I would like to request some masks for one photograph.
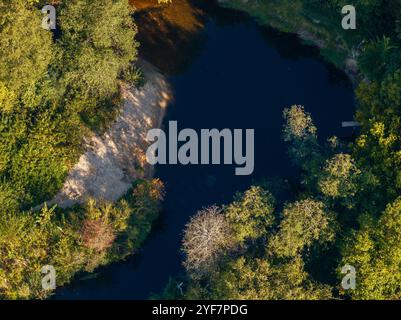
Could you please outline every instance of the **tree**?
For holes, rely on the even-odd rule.
[[[332,158],[328,159],[319,178],[318,185],[321,192],[326,196],[330,198],[335,199],[339,202],[342,201],[347,207],[351,208],[354,204],[356,200],[354,198],[361,186],[361,181],[359,178],[361,174],[361,170],[357,168],[355,163],[350,154],[339,153],[334,155]]]
[[[124,70],[128,69],[136,58],[136,44],[134,40],[136,28],[130,15],[132,9],[126,0],[74,0],[63,3],[60,10],[59,19],[62,32],[62,37],[59,42],[63,51],[62,59],[59,63],[65,71],[64,81],[80,99],[102,99],[114,95],[118,88],[118,79]]]
[[[316,138],[317,128],[314,126],[312,118],[310,114],[305,112],[304,107],[298,105],[294,105],[290,108],[286,108],[283,112],[283,116],[286,121],[283,131],[283,135],[284,141],[289,142],[295,139],[303,140],[308,139],[315,140]]]
[[[346,264],[354,266],[356,270],[356,289],[350,292],[343,292],[343,294],[349,294],[355,299],[368,299],[379,300],[386,299],[397,300],[401,299],[401,198],[397,198],[399,199],[388,205],[382,216],[377,220],[365,214],[361,219],[361,225],[360,230],[354,230],[344,243],[343,250],[343,257],[339,269]]]
[[[312,116],[308,113],[306,113],[303,106],[294,105],[290,108],[284,109],[283,116],[286,122],[283,131],[283,139],[290,144],[289,148],[289,152],[292,162],[307,171],[310,176],[314,175],[322,160],[320,150],[317,139],[317,130],[313,123]]]
[[[0,81],[0,112],[7,113],[11,113],[14,109],[14,105],[16,104],[17,96],[16,92],[8,88],[8,87],[5,82]]]
[[[213,271],[222,255],[232,247],[232,233],[230,227],[220,209],[214,206],[205,209],[199,212],[196,216],[192,217],[190,222],[186,226],[183,240],[182,249],[186,256],[184,264],[189,274],[195,277],[202,276]]]
[[[135,29],[127,0],[89,0],[57,1],[59,17],[58,32],[53,33],[42,29],[40,9],[45,0],[0,0],[0,247],[0,298],[13,299],[44,298],[50,294],[41,287],[41,268],[46,265],[53,265],[57,272],[57,287],[66,284],[77,272],[90,271],[99,266],[123,258],[137,250],[148,234],[160,208],[160,202],[163,197],[163,186],[159,180],[136,182],[133,191],[115,204],[91,203],[84,207],[79,206],[63,211],[58,208],[44,208],[38,211],[26,210],[53,197],[63,184],[66,174],[79,156],[83,133],[83,112],[93,106],[95,117],[104,116],[105,112],[101,107],[119,104],[118,84],[126,69],[130,69],[136,57]]]
[[[186,299],[327,299],[331,298],[331,288],[313,281],[305,270],[302,253],[304,248],[308,248],[315,243],[333,240],[333,217],[324,211],[324,204],[311,200],[301,201],[286,207],[283,214],[283,220],[277,227],[274,223],[273,206],[274,200],[270,193],[259,187],[253,186],[242,195],[238,194],[235,201],[230,205],[224,208],[226,218],[213,210],[211,216],[220,222],[213,221],[204,223],[207,213],[195,218],[189,227],[197,231],[191,230],[190,235],[197,234],[202,236],[190,237],[190,253],[194,252],[197,259],[201,253],[201,258],[195,261],[204,261],[205,257],[219,268],[205,268],[201,278],[191,277],[187,279],[188,284],[185,294]],[[224,239],[229,239],[230,235],[234,237],[234,246],[220,245]],[[223,234],[222,230],[232,229],[232,233]],[[209,258],[211,252],[219,252],[211,259]],[[213,230],[213,238],[207,230]],[[188,239],[188,228],[184,239]],[[263,250],[267,242],[268,250]],[[184,250],[188,251],[188,246],[184,246]],[[186,273],[191,274],[192,270]],[[277,232],[273,233],[274,228]]]
[[[382,79],[391,65],[392,55],[396,47],[392,44],[392,40],[385,36],[382,37],[384,38],[369,42],[365,45],[364,52],[361,56],[358,64],[361,69],[366,76],[371,80],[378,80]]]
[[[114,232],[113,227],[109,220],[112,212],[112,205],[106,205],[102,208],[97,208],[95,201],[90,200],[87,205],[86,219],[83,223],[82,232],[82,237],[84,245],[88,248],[99,252],[103,252],[110,248],[115,240],[116,236]]]
[[[216,277],[211,286],[211,299],[220,300],[307,300],[330,299],[332,296],[330,287],[312,282],[308,275],[304,270],[304,265],[302,260],[298,255],[284,263],[275,264],[270,259],[264,259],[245,257],[241,257],[229,262],[218,277]]]
[[[36,82],[46,75],[49,66],[54,56],[54,47],[52,43],[52,34],[42,28],[40,22],[42,18],[39,10],[33,10],[25,1],[19,0],[8,0],[0,2],[0,36],[1,40],[0,45],[0,111],[7,111],[9,112],[15,108],[16,99],[24,89],[23,88]]]
[[[366,192],[364,196],[369,198],[376,203],[377,207],[376,214],[382,211],[387,203],[394,201],[399,195],[401,191],[401,163],[399,155],[401,142],[399,136],[401,129],[401,114],[400,110],[401,102],[401,72],[398,71],[393,74],[388,75],[383,82],[362,83],[357,90],[357,94],[359,102],[357,115],[357,119],[362,123],[362,131],[355,144],[353,152],[359,168],[363,169],[364,172],[370,173],[372,182],[370,188],[370,193]]]
[[[276,255],[279,257],[293,257],[302,253],[303,249],[310,248],[315,242],[322,243],[334,241],[335,231],[334,227],[335,221],[333,214],[326,211],[325,205],[321,202],[311,199],[305,199],[285,206],[282,214],[283,218],[277,232],[271,239],[268,245],[268,253]]]
[[[143,242],[150,230],[150,226],[157,216],[160,206],[160,200],[163,193],[162,186],[159,180],[138,182],[133,191],[114,204],[98,202],[91,200],[84,206],[77,206],[72,209],[62,211],[56,207],[50,208],[45,207],[37,212],[22,212],[9,206],[10,210],[0,209],[0,298],[15,299],[45,298],[51,293],[42,289],[41,282],[42,276],[41,268],[46,265],[52,265],[56,270],[58,287],[70,281],[77,272],[92,272],[96,267],[119,260],[136,251]],[[6,196],[11,192],[0,183],[0,202],[2,196]]]
[[[273,213],[274,207],[274,198],[270,193],[257,186],[253,186],[243,194],[237,194],[235,201],[225,208],[224,211],[228,222],[233,231],[235,239],[238,244],[243,244],[247,241],[254,241],[266,234],[268,228],[272,226],[274,219]]]
[[[14,188],[10,183],[4,182],[0,182],[0,215],[1,215],[8,212],[16,212],[19,208],[19,201],[18,197],[20,193],[18,189],[17,191],[14,185]]]
[[[9,212],[0,215],[0,255],[0,297],[8,299],[14,299],[45,298],[49,293],[42,288],[41,281],[42,277],[41,268],[49,264],[55,267],[57,271],[57,285],[61,285],[70,280],[73,274],[83,267],[84,257],[78,234],[71,230],[67,223],[60,223],[56,221],[54,208],[49,209],[45,207],[38,214]]]

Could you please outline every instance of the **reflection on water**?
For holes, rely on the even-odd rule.
[[[164,124],[177,120],[180,128],[192,128],[199,132],[203,128],[224,128],[255,129],[255,170],[252,176],[235,176],[231,166],[157,166],[155,174],[166,184],[166,198],[163,204],[164,209],[150,236],[139,253],[127,260],[99,269],[99,278],[81,281],[77,278],[72,284],[58,291],[55,299],[147,299],[151,293],[160,293],[170,277],[182,272],[180,248],[183,228],[196,211],[208,205],[230,203],[236,191],[243,191],[256,181],[261,181],[268,177],[285,177],[277,180],[285,186],[297,173],[297,169],[291,166],[287,153],[287,147],[282,140],[282,109],[295,103],[305,105],[307,111],[312,112],[322,140],[339,132],[343,119],[352,119],[354,110],[352,89],[341,81],[336,81],[330,69],[319,59],[316,51],[299,43],[296,37],[270,31],[257,25],[254,21],[237,12],[213,7],[213,0],[174,0],[177,8],[156,6],[137,13],[142,44],[141,54],[164,71],[170,71],[169,81],[174,92],[175,102],[168,108]]]
[[[213,19],[217,25],[222,26],[235,24],[243,22],[249,19],[245,14],[217,6],[215,0],[174,0],[172,4],[161,5],[155,0],[129,0],[137,9],[135,16],[135,20],[139,29],[137,39],[141,44],[139,52],[141,56],[167,74],[172,75],[182,74],[191,64],[200,53],[206,41],[207,35],[203,32],[208,20]]]
[[[130,0],[137,9],[135,19],[139,28],[138,40],[141,44],[140,55],[164,72],[171,74],[175,74],[181,72],[187,67],[198,50],[202,41],[199,31],[203,30],[205,24],[204,15],[204,11],[194,6],[187,0],[174,0],[174,4],[159,5],[157,0]]]
[[[129,3],[133,6],[139,11],[142,10],[151,9],[164,6],[161,4],[159,4],[158,0],[129,0]]]
[[[232,10],[218,7],[215,0],[175,0],[169,4],[161,4],[156,0],[128,0],[136,9],[135,20],[139,28],[137,39],[141,43],[140,55],[168,75],[182,74],[192,63],[207,40],[203,32],[208,19],[213,19],[217,26],[231,25],[243,22],[250,19],[248,15]],[[323,61],[318,48],[312,46],[304,45],[295,34],[281,32],[269,27],[260,27],[267,44],[279,52],[281,56],[295,60],[312,56]],[[345,74],[330,64],[325,64],[330,70],[329,74],[330,80],[334,83],[350,84]]]

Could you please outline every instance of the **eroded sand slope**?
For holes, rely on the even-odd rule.
[[[152,168],[147,164],[145,156],[146,150],[149,145],[146,136],[149,129],[160,127],[165,110],[171,99],[171,92],[165,77],[152,66],[141,60],[141,66],[146,78],[146,84],[140,89],[134,88],[124,85],[122,91],[124,102],[119,115],[106,133],[102,136],[93,135],[85,143],[85,152],[70,172],[63,187],[53,200],[46,204],[51,205],[56,204],[64,209],[78,203],[83,203],[86,199],[91,198],[113,202],[117,200],[127,192],[135,179],[150,175]]]

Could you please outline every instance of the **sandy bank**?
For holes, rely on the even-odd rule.
[[[62,208],[85,202],[86,199],[91,198],[113,202],[117,200],[128,191],[135,179],[152,176],[152,168],[147,164],[145,155],[149,142],[145,139],[149,129],[160,127],[167,106],[171,100],[171,91],[165,77],[152,66],[144,61],[140,61],[140,65],[145,74],[146,84],[141,88],[134,88],[124,84],[121,89],[124,102],[118,116],[107,132],[102,136],[93,135],[85,141],[85,152],[70,172],[61,190],[47,205],[57,205]]]

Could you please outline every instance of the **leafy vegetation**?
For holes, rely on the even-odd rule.
[[[284,0],[280,1],[230,0],[223,5],[247,11],[261,22],[284,31],[297,33],[306,41],[319,46],[324,57],[339,67],[347,68],[350,61],[357,61],[360,81],[356,90],[357,102],[356,118],[361,124],[361,134],[350,144],[333,137],[321,145],[311,115],[301,106],[296,105],[284,110],[283,140],[288,144],[290,158],[302,173],[294,201],[279,202],[264,185],[253,185],[227,206],[206,208],[193,217],[185,229],[182,248],[185,255],[185,290],[182,294],[171,280],[163,295],[166,298],[205,299],[321,299],[342,298],[365,299],[401,299],[401,76],[401,0],[354,0],[358,16],[358,28],[354,32],[341,29],[341,7],[347,4],[345,0]],[[82,139],[89,130],[103,131],[120,101],[119,81],[141,79],[135,65],[137,45],[134,39],[137,31],[132,19],[132,9],[125,0],[86,0],[54,1],[58,8],[58,30],[53,33],[42,29],[40,9],[44,1],[2,0],[0,4],[0,165],[0,297],[11,299],[45,298],[49,293],[41,287],[41,267],[51,265],[57,269],[57,285],[68,283],[77,274],[123,258],[138,249],[145,239],[158,213],[164,185],[158,180],[137,182],[124,198],[113,204],[90,201],[85,205],[66,210],[45,207],[37,211],[30,209],[53,196],[61,187],[67,173],[81,152]],[[348,264],[357,269],[356,289],[348,291],[341,289],[341,267]],[[170,0],[157,0],[164,4]]]
[[[21,212],[1,211],[0,224],[0,293],[3,298],[12,299],[45,298],[50,292],[42,288],[42,280],[41,267],[51,264],[57,272],[57,285],[60,286],[70,281],[77,272],[91,272],[97,267],[123,258],[137,251],[145,239],[151,228],[152,223],[158,215],[160,202],[163,198],[163,185],[159,180],[138,182],[134,188],[122,199],[115,204],[103,203],[96,203],[93,199],[84,207],[78,207],[63,211],[55,207],[51,208],[44,207],[40,212]]]
[[[163,185],[159,180],[138,182],[126,197],[114,204],[102,203],[91,200],[85,206],[64,210],[54,207],[34,211],[30,208],[52,198],[61,187],[68,171],[80,156],[83,137],[91,130],[101,131],[108,121],[112,120],[115,108],[120,102],[119,81],[134,79],[137,44],[135,40],[136,28],[132,19],[132,8],[125,0],[79,0],[54,2],[58,11],[57,30],[53,33],[41,28],[43,1],[4,0],[0,4],[0,127],[0,297],[10,299],[44,298],[52,292],[43,290],[41,268],[47,264],[56,268],[58,286],[68,283],[77,272],[91,271],[97,267],[123,258],[136,251],[143,242],[159,212],[159,204],[163,197]]]
[[[401,227],[400,185],[401,167],[401,114],[401,76],[400,49],[401,35],[399,26],[401,1],[354,1],[358,16],[358,29],[354,31],[341,30],[341,8],[348,3],[341,0],[322,1],[312,0],[282,1],[248,1],[232,0],[222,5],[247,11],[261,22],[285,31],[298,33],[302,38],[320,46],[322,54],[330,61],[342,67],[346,66],[346,59],[357,59],[362,80],[357,87],[357,119],[361,124],[361,134],[350,144],[333,137],[324,145],[318,144],[317,131],[310,116],[302,106],[294,106],[284,111],[285,124],[282,137],[288,144],[290,157],[302,172],[296,202],[278,204],[263,186],[253,186],[230,205],[221,209],[220,217],[226,221],[226,237],[231,233],[230,248],[214,249],[213,263],[200,279],[192,276],[198,267],[195,263],[189,266],[193,252],[185,245],[188,239],[184,238],[183,250],[186,256],[186,290],[182,296],[170,282],[164,293],[166,297],[220,299],[329,299],[333,297],[360,299],[401,299],[401,256],[399,247]],[[341,268],[350,264],[356,268],[356,289],[344,290],[341,286]],[[187,232],[198,227],[196,218],[187,227]]]
[[[330,299],[332,295],[330,287],[316,282],[306,270],[304,260],[312,247],[334,241],[335,220],[333,216],[322,203],[311,199],[305,199],[285,206],[281,216],[275,213],[274,197],[261,187],[253,186],[243,194],[238,194],[235,202],[219,211],[215,208],[207,209],[190,221],[185,232],[183,249],[187,258],[185,265],[188,273],[187,286],[184,298],[189,299]],[[203,250],[202,260],[210,262],[205,266],[198,263],[199,250],[193,250],[188,244],[196,241],[193,230],[202,230],[203,237],[199,244],[203,248],[210,248]],[[204,224],[198,219],[200,215],[203,221],[208,219],[221,221],[219,225],[224,229],[224,236],[220,228],[216,229],[216,223]],[[181,298],[172,285],[168,294]],[[216,239],[224,240],[225,246],[216,246]],[[262,222],[256,225],[253,217]],[[237,218],[246,217],[239,224]],[[310,215],[305,215],[305,210]]]
[[[59,3],[58,32],[54,34],[41,28],[40,7],[17,1],[4,2],[0,5],[1,15],[0,33],[2,40],[1,45],[0,92],[1,110],[0,127],[0,183],[12,184],[20,200],[20,207],[25,208],[38,204],[52,196],[61,186],[67,172],[79,155],[82,138],[88,129],[100,129],[105,119],[110,118],[119,97],[118,80],[125,70],[130,68],[136,57],[135,29],[130,14],[130,8],[125,1],[72,1]],[[7,189],[7,184],[0,189]]]

